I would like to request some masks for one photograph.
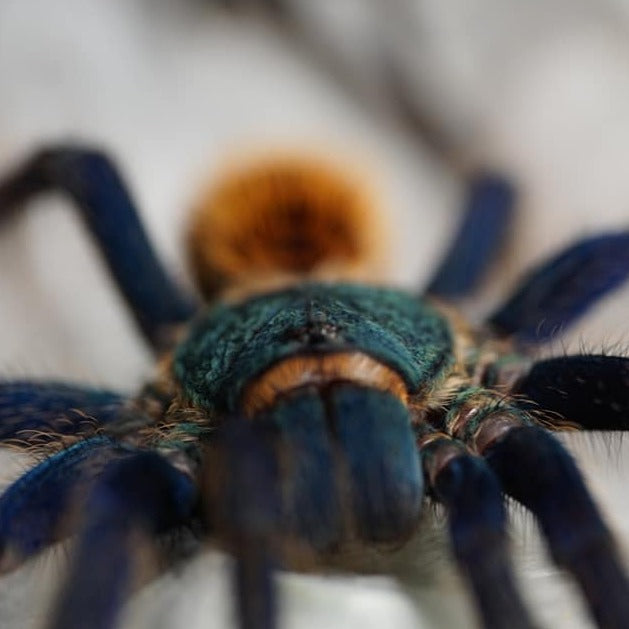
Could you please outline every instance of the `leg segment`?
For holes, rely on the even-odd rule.
[[[588,603],[591,613],[600,628],[619,629],[626,627],[629,616],[629,584],[621,566],[613,538],[592,500],[573,460],[554,437],[541,428],[533,426],[512,428],[496,440],[484,453],[487,461],[502,483],[505,491],[532,511],[538,519],[554,560],[573,574],[580,586]]]
[[[223,538],[227,540],[235,557],[235,584],[237,611],[240,629],[275,629],[277,622],[276,595],[273,575],[276,563],[275,555],[279,545],[280,500],[277,494],[278,478],[277,461],[269,443],[273,436],[269,431],[270,425],[257,420],[253,423],[238,419],[227,420],[220,437],[219,450],[213,450],[214,460],[209,461],[205,475],[213,489],[209,516],[211,528],[219,528]]]
[[[425,473],[430,490],[448,511],[450,533],[454,554],[461,569],[473,589],[484,627],[488,629],[531,629],[534,625],[518,593],[508,555],[506,531],[506,518],[500,484],[483,459],[470,454],[462,444],[444,435],[424,430],[419,439]]]
[[[137,213],[136,207],[115,167],[105,155],[91,149],[78,146],[56,146],[39,152],[0,182],[0,216],[7,213],[18,204],[41,192],[60,191],[70,197],[78,207],[108,266],[127,302],[144,336],[152,347],[159,349],[168,342],[170,328],[189,319],[194,311],[194,304],[171,279],[164,270],[148,239]]]
[[[127,594],[141,576],[140,550],[154,551],[155,536],[186,523],[191,518],[197,499],[196,487],[189,476],[177,470],[159,455],[151,452],[141,452],[109,463],[91,490],[85,505],[86,518],[78,540],[69,575],[48,625],[48,629],[113,629]]]
[[[600,235],[583,240],[545,262],[526,276],[513,295],[490,317],[489,322],[500,335],[513,336],[525,343],[543,343],[581,316],[602,297],[624,283],[629,275],[629,232],[621,232]]]
[[[0,498],[0,570],[4,572],[14,568],[49,545],[72,533],[66,527],[68,512],[81,492],[109,460],[126,456],[128,452],[105,437],[97,437],[81,442],[48,458],[14,482]]]
[[[490,174],[479,174],[470,183],[463,216],[457,233],[427,289],[429,294],[448,299],[462,298],[472,293],[481,281],[490,264],[494,261],[505,238],[514,214],[515,204],[515,191],[511,183],[503,177]]]
[[[9,381],[0,383],[0,441],[15,440],[23,441],[27,445],[35,443],[40,445],[54,441],[61,435],[88,435],[93,433],[97,427],[108,423],[117,418],[124,403],[124,398],[116,393],[100,389],[54,382]]]
[[[531,369],[516,385],[513,392],[525,398],[521,405],[561,414],[568,421],[577,423],[585,430],[629,430],[629,358],[598,355],[578,355],[550,359],[537,362]]]

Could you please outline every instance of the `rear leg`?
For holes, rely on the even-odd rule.
[[[141,224],[136,207],[121,177],[111,160],[101,152],[83,146],[59,145],[45,149],[37,153],[0,181],[0,217],[15,209],[20,204],[43,192],[57,191],[65,194],[76,204],[91,234],[94,238],[145,339],[157,351],[169,345],[173,327],[186,321],[193,315],[195,308],[194,302],[166,273]]]
[[[626,281],[629,276],[629,231],[597,235],[580,241],[541,264],[527,275],[513,294],[489,319],[489,323],[500,336],[512,337],[524,344],[536,344],[545,342],[574,322],[601,299]]]
[[[469,180],[463,215],[460,221],[456,234],[426,290],[428,294],[451,300],[468,296],[479,286],[488,269],[496,259],[504,244],[515,213],[516,193],[512,183],[505,177],[491,173],[480,173]]]

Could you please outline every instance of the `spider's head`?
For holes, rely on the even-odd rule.
[[[240,296],[285,285],[306,279],[371,281],[382,276],[382,230],[373,213],[371,199],[360,182],[322,160],[311,158],[278,157],[230,170],[202,196],[193,215],[189,235],[189,251],[192,267],[202,292],[209,298],[220,296]]]

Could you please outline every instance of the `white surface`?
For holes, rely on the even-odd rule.
[[[188,4],[113,0],[1,0],[0,5],[0,168],[7,167],[42,142],[70,137],[97,141],[113,151],[127,174],[149,230],[165,260],[182,276],[185,272],[179,242],[187,207],[199,181],[228,155],[264,145],[312,146],[355,158],[377,175],[395,236],[394,279],[409,286],[427,278],[455,222],[460,183],[399,130],[377,121],[265,32],[233,23]],[[387,42],[406,63],[420,92],[423,85],[450,134],[467,150],[514,170],[524,190],[517,238],[505,263],[474,310],[485,313],[527,264],[592,230],[625,227],[629,216],[629,116],[629,53],[624,4],[582,3],[565,20],[564,4],[479,1],[471,3],[417,3],[423,22],[403,21],[409,32]],[[131,390],[150,373],[150,360],[73,214],[57,200],[44,199],[0,233],[0,367],[6,375],[57,376]],[[404,568],[406,587],[378,579],[284,578],[286,627],[465,627],[474,625],[440,544],[427,535],[406,553],[417,569]],[[169,576],[149,588],[131,605],[129,621],[139,627],[220,627],[229,610],[220,558],[211,555],[194,563],[182,576]],[[526,517],[513,528],[520,576],[536,611],[551,627],[587,627],[581,603],[539,554],[533,524]],[[629,498],[625,490],[629,457],[618,438],[579,437],[579,459],[620,540],[629,541]],[[41,591],[60,579],[54,560],[48,557],[6,579],[0,591],[0,626],[21,629],[45,614]],[[582,344],[593,349],[629,341],[629,289],[607,300],[562,342],[576,350]],[[432,37],[417,36],[423,24]]]

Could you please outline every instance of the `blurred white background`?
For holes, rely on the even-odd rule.
[[[180,243],[187,208],[203,180],[235,154],[279,145],[332,152],[372,173],[393,233],[392,282],[418,287],[428,277],[457,220],[464,183],[461,169],[456,170],[392,115],[387,69],[395,67],[411,98],[444,137],[454,164],[470,167],[488,164],[511,173],[521,188],[520,212],[508,257],[472,310],[479,315],[496,303],[526,266],[582,235],[598,230],[626,228],[629,217],[629,7],[627,0],[507,0],[294,0],[299,15],[328,56],[337,59],[345,88],[268,24],[211,10],[209,2],[153,0],[0,0],[0,170],[5,170],[43,142],[72,139],[97,142],[116,156],[135,194],[148,230],[165,261],[186,281],[186,271]],[[0,235],[0,367],[6,376],[58,377],[132,390],[150,373],[151,361],[75,215],[59,199],[45,198],[5,226]],[[475,627],[438,533],[428,532],[405,554],[416,568],[402,567],[404,586],[382,579],[284,578],[287,627],[438,627]],[[209,554],[181,575],[168,576],[143,593],[129,610],[129,627],[220,627],[230,607],[220,558]],[[513,534],[523,586],[545,627],[590,627],[579,599],[542,555],[532,521],[518,513]],[[623,553],[629,552],[629,498],[625,490],[629,458],[618,438],[576,437],[570,442],[622,542]],[[5,579],[0,587],[0,625],[9,629],[38,626],[45,611],[46,584],[58,582],[59,568],[49,557]],[[606,300],[550,352],[626,345],[629,339],[629,288]]]

